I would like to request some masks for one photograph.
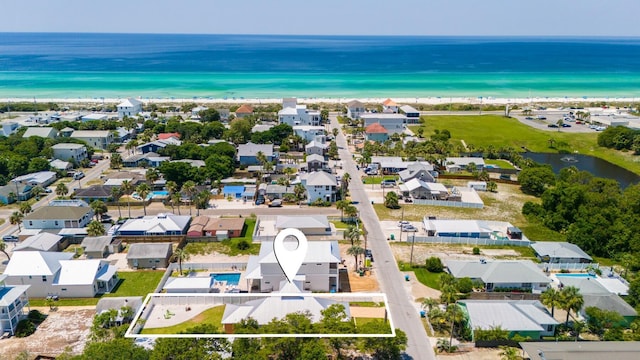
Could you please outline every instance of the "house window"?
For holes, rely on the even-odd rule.
[[[32,226],[33,226],[33,222],[31,221],[29,221],[29,225]]]
[[[547,325],[547,332],[549,332],[553,331],[553,325]]]
[[[47,281],[47,277],[46,276],[42,276],[42,281],[45,282]]]
[[[529,288],[533,285],[530,283],[524,283],[521,285],[525,288]]]
[[[55,226],[58,226],[59,225],[57,220],[56,222],[55,220]]]
[[[61,291],[67,291],[67,288],[62,288]]]

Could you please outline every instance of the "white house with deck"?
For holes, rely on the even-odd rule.
[[[123,119],[125,116],[130,117],[135,116],[142,111],[142,102],[139,101],[133,98],[129,98],[117,105],[118,118]]]
[[[278,112],[278,119],[280,124],[287,124],[291,126],[307,125],[310,126],[319,126],[321,123],[321,115],[319,110],[313,110],[307,109],[306,105],[298,104],[296,98],[285,98],[283,101],[283,109]]]
[[[0,273],[0,333],[5,334],[14,335],[19,321],[27,317],[29,307],[29,303],[27,293],[30,285],[8,285],[5,281],[8,276]],[[24,311],[26,307],[28,311]]]

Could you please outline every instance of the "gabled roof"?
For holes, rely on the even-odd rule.
[[[121,107],[134,107],[142,104],[143,103],[133,98],[128,98],[116,106]]]
[[[462,278],[467,277],[472,278],[479,278],[485,283],[492,283],[496,284],[505,283],[543,283],[547,284],[551,282],[549,278],[545,276],[541,269],[529,260],[513,261],[473,261],[450,260],[445,261],[450,273],[457,278]]]
[[[365,132],[369,134],[378,133],[388,133],[387,129],[379,123],[373,123],[366,127]]]
[[[453,163],[453,165],[464,166],[469,165],[467,164],[473,163],[476,165],[484,165],[485,163],[483,158],[481,157],[447,157],[446,159],[446,163]]]
[[[335,263],[341,261],[339,246],[337,240],[326,241],[308,241],[308,249],[303,261],[303,263]],[[273,250],[273,241],[262,241],[260,251],[258,256],[260,264],[274,264],[278,263]]]
[[[98,185],[93,185],[87,188],[77,189],[74,194],[75,197],[98,198],[111,198],[111,192],[112,186]]]
[[[364,107],[364,104],[361,102],[357,100],[352,100],[347,103],[347,105],[349,108],[353,108],[357,107],[360,108]]]
[[[305,147],[307,149],[312,147],[316,147],[320,148],[325,149],[329,146],[328,145],[324,143],[320,143],[314,140],[310,141]]]
[[[86,146],[82,144],[72,143],[59,143],[51,147],[52,149],[57,150],[70,150],[83,148]]]
[[[99,260],[64,260],[60,261],[61,268],[59,273],[54,280],[54,285],[82,285],[93,284],[96,279],[104,281],[108,281],[116,272],[116,267],[103,260]]]
[[[337,186],[337,181],[335,176],[324,171],[315,171],[306,175],[306,186]]]
[[[429,174],[430,180],[434,179],[430,172],[434,170],[433,165],[427,163],[417,162],[408,165],[406,169],[399,172],[400,179],[405,182],[415,177],[418,173],[423,172]]]
[[[405,113],[419,113],[419,111],[409,105],[404,105],[400,107],[400,110],[404,112]]]
[[[541,242],[536,242],[531,244],[531,246],[537,254],[543,257],[548,256],[552,258],[581,258],[585,259],[592,260],[592,257],[587,254],[577,245],[566,242],[548,242],[545,241]]]
[[[76,220],[80,219],[87,214],[93,214],[91,207],[71,206],[43,206],[24,216],[24,221],[35,220]]]
[[[113,237],[111,236],[99,236],[97,237],[85,237],[81,243],[81,247],[83,247],[85,252],[102,252],[105,248],[111,244]]]
[[[236,114],[240,113],[245,114],[249,114],[253,113],[253,109],[250,105],[244,104],[243,103],[235,112]]]
[[[384,107],[385,106],[397,106],[397,103],[389,98],[387,99],[383,102]]]
[[[158,134],[158,140],[164,140],[173,137],[177,139],[180,139],[181,137],[180,133],[175,132],[173,133],[162,133]]]
[[[631,306],[619,296],[615,294],[583,294],[584,303],[583,308],[584,310],[588,307],[596,307],[602,310],[613,311],[623,316],[636,316],[638,315],[635,309]]]
[[[140,296],[136,297],[102,297],[96,305],[96,314],[102,314],[100,313],[113,309],[118,310],[125,306],[131,307],[135,313],[142,306],[142,302],[143,298]]]
[[[75,130],[71,135],[70,137],[75,138],[106,138],[110,136],[111,136],[111,131],[107,130]]]
[[[145,259],[162,258],[166,258],[172,250],[172,243],[135,243],[130,245],[126,258],[129,259]]]
[[[258,152],[262,152],[265,156],[265,157],[269,157],[273,156],[273,144],[256,144],[249,142],[250,143],[242,144],[238,145],[238,156],[256,156]]]
[[[15,178],[11,181],[18,182],[30,182],[43,183],[53,178],[54,180],[56,177],[56,173],[51,171],[41,171],[39,172],[27,174]]]
[[[32,136],[45,137],[55,137],[57,134],[57,130],[51,127],[28,127],[24,134],[23,133],[23,138],[27,138]]]
[[[307,163],[315,161],[324,163],[327,162],[324,157],[324,156],[316,154],[311,154],[313,155],[307,155],[306,160]]]
[[[181,231],[185,229],[190,220],[190,216],[182,216],[169,213],[161,213],[156,215],[145,216],[141,218],[128,220],[117,230],[120,232],[132,232],[132,231],[158,234],[167,232],[168,231]]]
[[[57,245],[63,237],[61,236],[45,232],[43,232],[36,235],[27,238],[19,244],[14,247],[12,251],[21,251],[25,250],[36,251],[48,251],[51,249],[57,250]]]
[[[60,170],[66,170],[70,168],[71,168],[71,163],[66,161],[64,161],[57,159],[55,159],[51,161],[50,160],[49,164],[52,168]]]
[[[468,312],[470,325],[474,329],[479,328],[483,330],[487,330],[499,326],[503,329],[509,331],[546,331],[546,325],[556,325],[559,323],[548,314],[546,310],[539,301],[517,300],[460,300],[459,302],[465,306]]]
[[[243,218],[212,218],[204,225],[203,230],[208,232],[213,231],[220,231],[237,230],[241,231],[244,227],[245,219]]]
[[[4,274],[11,276],[50,276],[56,274],[60,268],[60,261],[73,259],[74,254],[71,252],[52,252],[30,251],[20,251],[13,254],[5,270]]]
[[[329,228],[330,226],[327,216],[323,215],[278,215],[276,218],[276,223],[275,227],[278,229],[291,228],[305,229],[306,228]]]

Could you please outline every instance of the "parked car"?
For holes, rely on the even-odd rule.
[[[558,125],[556,124],[548,124],[547,126],[550,128],[558,128]]]
[[[73,178],[74,180],[78,180],[84,178],[85,174],[82,172],[76,172],[75,174],[74,172]]]
[[[403,225],[401,229],[402,229],[403,232],[416,232],[419,230],[416,227],[410,224],[406,225]]]
[[[545,120],[547,119],[546,117],[542,115],[538,115],[537,118],[537,119],[541,120]]]
[[[374,260],[371,249],[365,249],[365,257],[366,257],[370,258],[371,262],[374,262]]]
[[[19,240],[19,238],[17,236],[13,235],[4,235],[2,238],[3,241],[8,242],[18,242]]]
[[[525,117],[526,120],[534,120],[534,118],[530,116]]]
[[[265,201],[264,197],[260,197],[256,199],[255,204],[256,205],[261,205],[265,203]]]
[[[404,202],[407,203],[412,203],[413,201],[411,197],[410,196],[406,196],[405,198],[404,196]]]
[[[50,188],[45,188],[44,191],[46,193],[51,193],[54,191]]]
[[[571,127],[571,125],[569,124],[564,123],[563,125],[562,123],[562,127],[565,128]]]
[[[391,188],[396,186],[396,182],[397,181],[393,180],[386,179],[382,181],[381,186],[381,187],[386,188]]]
[[[398,224],[399,227],[402,227],[406,225],[410,225],[409,221],[406,221],[402,220],[404,221],[399,221]]]
[[[269,203],[268,207],[282,207],[282,200],[280,199],[275,199]]]

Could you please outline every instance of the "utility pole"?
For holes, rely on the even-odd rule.
[[[413,258],[413,254],[415,241],[415,232],[412,236],[412,244],[410,254],[410,267],[413,267],[412,262]]]

